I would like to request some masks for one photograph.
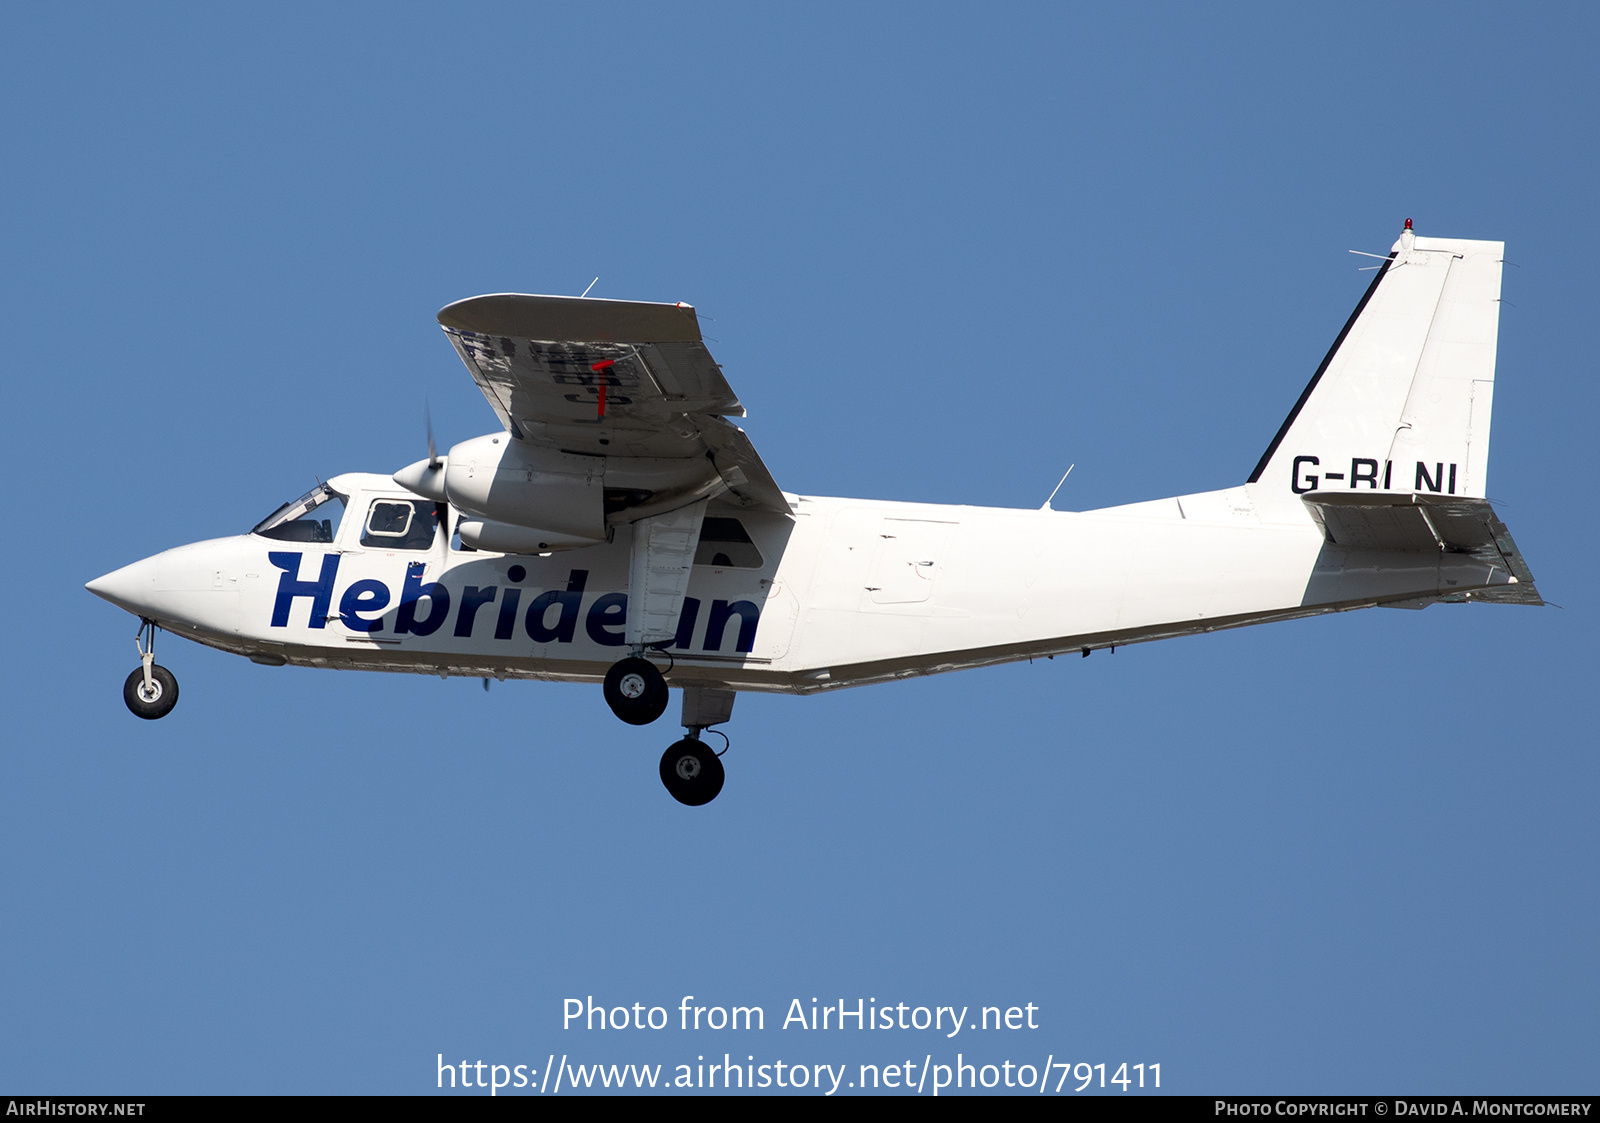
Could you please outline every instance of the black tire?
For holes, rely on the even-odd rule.
[[[152,665],[151,675],[153,689],[148,696],[145,691],[143,667],[136,669],[126,679],[123,692],[126,705],[133,714],[143,719],[154,720],[165,716],[175,707],[179,693],[176,677],[161,665]]]
[[[698,806],[708,803],[716,797],[723,787],[725,772],[720,759],[702,741],[686,738],[668,747],[661,760],[660,775],[663,783],[674,798],[685,805]]]
[[[669,700],[669,689],[660,671],[650,661],[636,657],[630,657],[619,661],[608,670],[604,682],[604,694],[606,701],[618,718],[631,725],[644,725],[652,723],[664,713]]]

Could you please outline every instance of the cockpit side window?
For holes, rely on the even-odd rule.
[[[433,546],[437,525],[437,515],[434,503],[417,500],[375,499],[368,512],[360,540],[363,546],[384,549],[423,550]]]
[[[333,543],[346,507],[347,497],[331,490],[324,483],[318,486],[296,500],[282,505],[253,528],[251,533],[282,541],[310,543]]]
[[[706,516],[703,521],[694,564],[722,568],[760,568],[763,564],[762,556],[739,520],[735,518]]]

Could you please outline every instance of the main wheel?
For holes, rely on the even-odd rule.
[[[151,686],[146,688],[143,667],[136,669],[126,679],[123,692],[125,702],[131,712],[142,719],[154,720],[163,717],[173,709],[178,699],[178,685],[174,675],[161,665],[151,665]]]
[[[700,806],[713,800],[723,787],[725,772],[720,759],[703,743],[694,739],[686,738],[675,743],[666,750],[660,762],[660,776],[669,793],[681,803],[691,806]]]
[[[611,709],[622,721],[635,725],[644,725],[656,721],[666,709],[669,699],[669,689],[660,671],[646,659],[629,656],[610,667],[604,681],[604,696]]]

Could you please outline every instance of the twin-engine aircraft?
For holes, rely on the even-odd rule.
[[[138,717],[162,718],[178,701],[177,681],[152,655],[158,628],[266,664],[505,678],[600,682],[613,713],[633,725],[656,721],[679,686],[685,735],[664,752],[659,773],[670,794],[689,806],[710,802],[724,785],[724,765],[700,735],[729,720],[738,691],[813,692],[1372,606],[1418,609],[1437,602],[1543,603],[1511,537],[1485,498],[1503,243],[1415,237],[1411,220],[1248,480],[1237,487],[1085,512],[1003,509],[803,496],[782,491],[733,417],[746,413],[705,346],[692,306],[514,294],[480,296],[448,305],[437,318],[503,427],[410,465],[391,475],[336,475],[237,536],[175,548],[90,581],[87,589],[138,616],[141,665],[128,676],[123,697]]]

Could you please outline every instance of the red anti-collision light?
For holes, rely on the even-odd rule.
[[[1413,224],[1411,218],[1406,218],[1404,224],[1404,229],[1409,230],[1413,230]]]

